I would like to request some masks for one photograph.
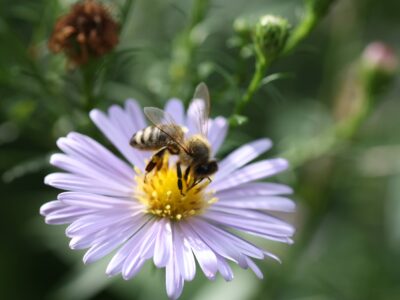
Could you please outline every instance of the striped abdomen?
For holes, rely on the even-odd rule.
[[[156,127],[154,126],[149,126],[135,133],[132,137],[130,141],[130,145],[136,148],[144,150],[156,150],[167,145],[170,140],[167,134],[166,134]]]

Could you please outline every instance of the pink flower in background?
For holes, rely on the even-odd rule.
[[[63,153],[54,154],[51,158],[51,163],[65,172],[49,174],[45,179],[46,184],[67,191],[58,195],[57,200],[46,203],[40,208],[47,224],[70,224],[66,230],[67,236],[71,238],[70,245],[72,249],[88,249],[82,261],[91,263],[115,251],[106,271],[109,276],[121,273],[124,279],[130,279],[138,273],[145,262],[151,259],[158,268],[166,268],[166,288],[169,298],[176,299],[181,295],[185,281],[193,280],[196,272],[196,261],[207,278],[214,279],[219,272],[226,281],[233,280],[233,273],[228,261],[234,262],[243,268],[250,268],[261,279],[262,274],[254,261],[269,257],[278,260],[276,256],[239,236],[234,232],[241,232],[261,238],[290,244],[295,228],[268,212],[293,212],[295,208],[294,202],[280,195],[291,194],[291,189],[285,185],[255,181],[280,173],[288,167],[288,162],[279,158],[250,162],[271,148],[271,140],[262,139],[243,145],[219,162],[219,168],[211,183],[207,181],[183,195],[178,191],[176,170],[173,157],[158,171],[149,173],[144,181],[144,168],[152,153],[134,149],[128,144],[132,134],[147,126],[142,110],[135,101],[128,100],[123,108],[113,105],[106,114],[98,110],[92,110],[89,117],[125,158],[121,159],[90,137],[74,132],[56,142]],[[182,104],[179,100],[170,100],[164,109],[180,124],[188,128],[189,133],[194,133],[193,119],[195,115],[194,108],[190,106],[186,115]],[[209,140],[215,155],[224,141],[228,125],[224,117],[209,120]]]

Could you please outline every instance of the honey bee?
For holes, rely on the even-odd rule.
[[[210,176],[218,170],[218,165],[215,159],[211,159],[211,146],[207,139],[208,131],[208,121],[210,106],[209,93],[207,87],[204,83],[200,83],[196,88],[191,105],[195,114],[195,121],[197,133],[185,138],[185,128],[177,124],[172,116],[160,109],[153,107],[145,107],[144,112],[147,118],[154,124],[135,133],[130,140],[130,145],[135,148],[142,150],[150,150],[157,151],[145,167],[146,173],[150,172],[156,167],[161,168],[164,154],[168,152],[172,155],[178,155],[179,159],[176,165],[178,181],[178,187],[183,195],[183,190],[182,177],[186,182],[190,174],[193,180],[188,190],[194,187],[205,179],[211,181]],[[183,175],[181,165],[187,167]]]

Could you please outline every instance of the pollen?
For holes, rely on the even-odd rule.
[[[190,174],[186,179],[182,177],[182,192],[178,186],[178,177],[175,163],[169,163],[169,158],[165,155],[160,167],[146,174],[137,170],[135,179],[136,183],[136,188],[135,195],[138,200],[145,205],[147,213],[152,214],[161,218],[168,218],[175,221],[183,220],[189,217],[202,214],[206,208],[218,200],[213,193],[205,189],[209,184],[209,180],[204,180],[193,187],[194,178]]]

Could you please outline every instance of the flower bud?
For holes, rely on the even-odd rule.
[[[254,22],[253,23],[248,19],[250,18],[239,17],[241,18],[238,18],[234,21],[233,26],[234,31],[240,36],[243,37],[251,38],[252,31]]]
[[[381,42],[373,42],[368,45],[365,49],[362,55],[361,62],[361,69],[364,76],[365,85],[369,85],[369,90],[373,93],[378,92],[388,84],[391,82],[398,70],[399,62],[397,57],[393,49],[387,45]]]
[[[260,18],[255,28],[255,33],[254,38],[256,45],[266,59],[269,60],[276,58],[280,54],[284,47],[290,32],[290,25],[287,20],[280,17],[269,15],[265,15]]]
[[[365,49],[362,55],[362,59],[365,67],[371,70],[375,70],[384,73],[391,74],[395,73],[398,67],[399,62],[397,57],[395,54],[393,49],[387,45],[381,42],[373,42],[368,45]]]
[[[48,43],[49,49],[55,53],[64,52],[71,63],[78,65],[86,64],[91,57],[99,57],[109,52],[115,47],[118,42],[118,24],[114,21],[106,8],[101,4],[93,0],[85,0],[74,5],[69,13],[59,18],[54,27],[53,32]]]

